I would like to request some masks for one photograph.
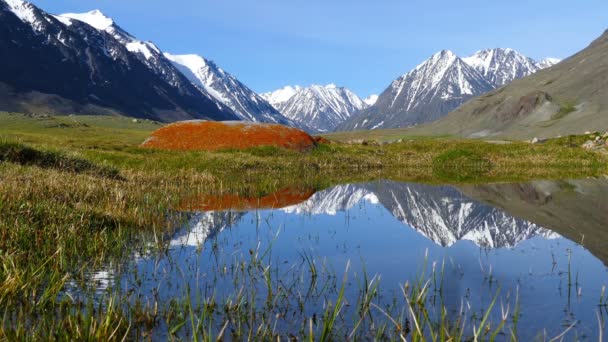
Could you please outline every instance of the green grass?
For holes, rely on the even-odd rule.
[[[439,179],[454,180],[459,182],[468,181],[473,181],[482,178],[491,171],[492,167],[491,163],[484,155],[473,149],[464,149],[460,148],[447,151],[434,158],[433,163],[433,175]]]
[[[576,106],[576,102],[572,101],[566,101],[560,105],[559,111],[553,115],[552,115],[551,119],[554,120],[558,120],[566,116],[571,113],[575,112],[577,110]]]
[[[104,309],[82,308],[82,304],[57,297],[68,281],[85,282],[84,270],[113,262],[120,262],[144,241],[156,241],[162,245],[163,238],[179,225],[180,216],[172,210],[183,199],[202,194],[235,193],[250,196],[257,196],[295,185],[319,190],[338,183],[360,182],[383,178],[406,181],[438,183],[526,181],[524,180],[575,178],[608,174],[607,157],[579,148],[583,137],[567,137],[536,145],[518,142],[500,145],[471,140],[420,138],[386,145],[336,144],[323,145],[308,154],[266,147],[242,151],[182,152],[143,149],[138,146],[159,124],[146,121],[137,123],[122,117],[31,117],[19,114],[0,113],[0,254],[0,314],[4,316],[0,338],[19,339],[29,337],[67,339],[121,339],[132,322],[144,331],[153,314],[146,310],[123,311],[110,305],[112,297],[108,298]],[[166,312],[171,325],[178,332],[186,326],[206,326],[207,312],[192,313],[192,308],[178,306],[176,315],[188,318],[187,324]],[[326,313],[325,333],[312,329],[315,336],[335,336],[339,300]],[[272,285],[272,278],[265,277],[264,283]],[[210,309],[213,303],[207,302],[202,308]],[[29,330],[33,326],[40,326],[39,330]]]
[[[9,142],[0,142],[0,162],[4,162],[27,166],[35,166],[41,168],[51,168],[72,173],[88,173],[99,176],[104,177],[118,178],[118,170],[106,167],[98,166],[85,159],[71,157],[55,151],[42,151],[22,144]]]

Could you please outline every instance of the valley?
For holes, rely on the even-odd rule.
[[[608,309],[608,230],[608,31],[580,49],[608,8],[596,0],[581,7],[540,0],[522,9],[507,3],[391,2],[371,5],[354,2],[224,2],[177,0],[173,3],[102,1],[94,11],[84,1],[0,0],[0,338],[4,341],[188,341],[583,341],[604,339]]]

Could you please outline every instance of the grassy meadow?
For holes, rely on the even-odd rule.
[[[387,178],[395,180],[431,183],[476,183],[595,177],[608,174],[608,157],[579,148],[587,137],[574,136],[551,140],[542,144],[515,142],[500,144],[448,138],[425,139],[389,135],[362,144],[324,143],[312,152],[302,153],[274,148],[257,148],[243,151],[181,152],[144,149],[138,147],[152,131],[160,127],[158,123],[119,117],[61,116],[29,116],[11,113],[0,113],[0,316],[0,339],[112,340],[144,333],[158,325],[161,315],[172,328],[200,331],[205,340],[221,336],[225,330],[218,329],[208,334],[205,318],[210,306],[207,302],[199,312],[187,306],[173,308],[189,319],[183,324],[166,318],[176,312],[158,313],[149,308],[127,309],[117,303],[118,298],[110,296],[100,306],[86,305],[61,294],[67,283],[84,281],[85,270],[110,262],[119,262],[144,241],[153,241],[160,246],[181,217],[174,209],[185,198],[199,195],[232,193],[256,198],[290,186],[319,190],[337,184]],[[421,340],[431,332],[442,339],[462,335],[457,320],[451,321],[444,316],[440,322],[430,322],[423,304],[428,291],[423,280],[418,284],[404,292],[414,316],[419,318],[421,327],[410,329],[408,339]],[[321,340],[331,340],[340,306],[340,297],[330,306],[319,328],[304,327],[300,335]],[[385,327],[388,336],[398,339],[406,333],[392,317]],[[264,339],[274,336],[271,328],[249,337]],[[371,305],[370,297],[363,297],[362,321]],[[501,322],[479,335],[489,338]],[[403,139],[387,145],[381,141]],[[369,284],[363,293],[376,290]],[[261,267],[252,261],[254,269]]]

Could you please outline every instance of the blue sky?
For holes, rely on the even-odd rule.
[[[361,96],[382,92],[392,80],[405,73],[435,52],[444,49],[449,49],[464,57],[482,48],[511,47],[533,58],[552,57],[564,58],[583,48],[608,28],[608,0],[567,1],[559,0],[512,0],[508,1],[474,0],[451,1],[391,0],[172,0],[33,0],[34,4],[51,13],[82,12],[97,9],[114,18],[119,25],[140,39],[152,41],[165,51],[178,54],[197,53],[213,60],[258,92],[270,91],[286,85],[336,84],[350,88]]]

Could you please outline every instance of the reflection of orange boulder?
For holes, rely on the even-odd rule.
[[[220,122],[208,121],[184,121],[167,125],[155,131],[142,145],[143,147],[173,150],[208,150],[231,149],[242,149],[260,146],[273,146],[302,151],[311,150],[315,145],[315,141],[310,135],[298,129],[276,124],[267,124],[237,121]]]
[[[281,208],[301,203],[309,199],[315,192],[313,189],[304,189],[286,188],[271,194],[257,198],[251,197],[245,197],[233,194],[215,195],[207,195],[186,199],[181,202],[178,210],[185,211],[211,211],[234,210],[243,211],[257,209],[262,209]]]

